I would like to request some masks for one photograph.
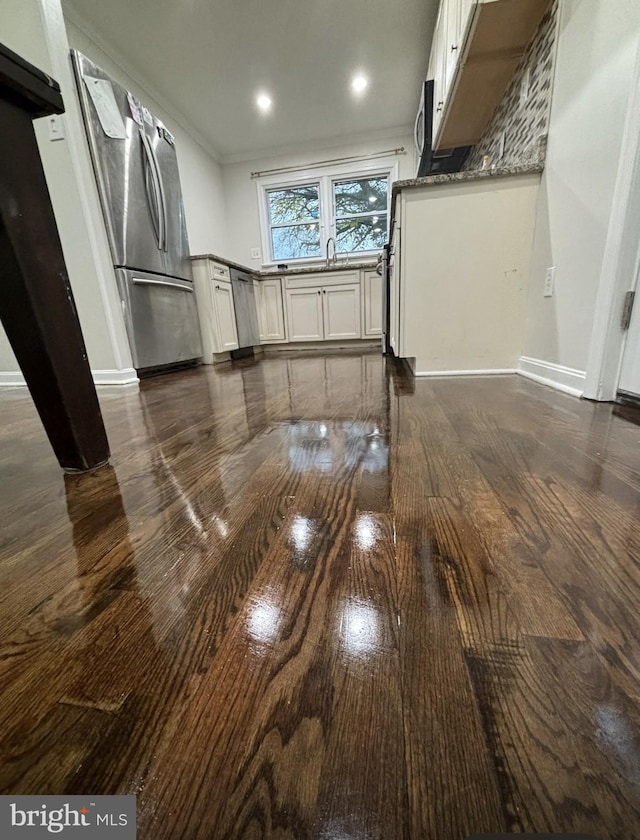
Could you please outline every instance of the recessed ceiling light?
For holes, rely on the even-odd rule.
[[[271,97],[266,94],[261,94],[257,96],[256,102],[257,106],[261,111],[266,112],[270,110],[272,106],[272,101]]]
[[[368,86],[368,80],[363,74],[357,74],[353,79],[351,85],[353,92],[357,94],[361,94],[365,91]]]

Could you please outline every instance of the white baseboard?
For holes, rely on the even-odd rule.
[[[92,370],[92,375],[96,386],[101,386],[126,385],[137,384],[139,380],[136,370],[132,368],[131,369],[113,370]]]
[[[524,377],[562,392],[578,397],[583,396],[586,378],[586,372],[541,360],[523,356],[519,359],[518,374]]]
[[[471,376],[487,376],[515,374],[517,371],[514,369],[476,369],[472,370],[457,370],[435,371],[416,371],[414,375],[418,378],[452,377]]]
[[[316,353],[331,352],[336,350],[355,351],[359,351],[371,349],[381,349],[381,345],[379,339],[348,339],[346,340],[328,340],[313,342],[295,342],[263,345],[263,348],[265,356],[272,356],[276,354],[287,353]]]
[[[135,369],[124,369],[120,370],[92,370],[93,379],[96,386],[117,386],[137,384],[139,380]],[[0,388],[5,387],[26,387],[26,383],[21,372],[4,372],[0,371]]]
[[[21,372],[4,372],[0,371],[0,387],[22,387],[27,385]]]

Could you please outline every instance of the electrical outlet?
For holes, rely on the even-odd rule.
[[[251,258],[254,259],[260,259],[261,257],[261,252],[259,248],[252,248],[251,251]]]
[[[554,290],[556,267],[549,267],[546,272],[544,288],[544,297],[549,298],[553,296]]]
[[[47,119],[49,138],[51,142],[55,141],[65,139],[64,125],[62,115],[50,115]]]

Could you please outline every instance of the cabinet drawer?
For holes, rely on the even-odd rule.
[[[219,263],[211,262],[212,278],[216,280],[230,281],[230,271],[229,267]]]
[[[325,287],[336,285],[342,285],[346,283],[355,283],[359,281],[359,270],[351,270],[353,271],[317,273],[299,276],[285,277],[285,288],[289,289],[293,289]]]

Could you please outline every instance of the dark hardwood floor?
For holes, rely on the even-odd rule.
[[[0,393],[0,793],[137,794],[140,840],[279,838],[459,840],[481,832],[583,832],[608,840],[640,836],[640,430],[634,410],[582,402],[516,377],[413,381],[395,364],[375,355],[272,358],[176,373],[101,395],[114,466],[83,476],[62,476],[28,396],[20,389]]]

